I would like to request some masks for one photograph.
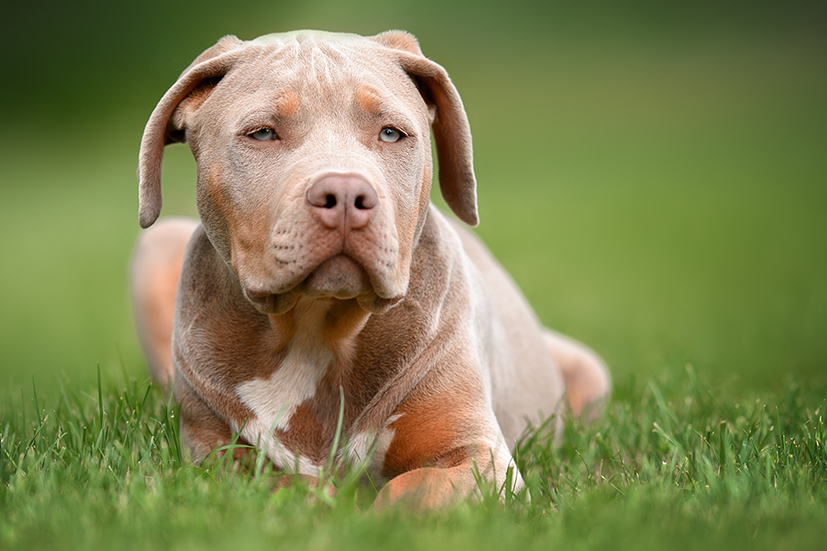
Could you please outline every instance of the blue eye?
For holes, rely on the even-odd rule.
[[[262,141],[270,141],[278,139],[278,136],[274,130],[270,128],[263,128],[249,134],[249,136],[257,140]]]
[[[397,141],[403,137],[402,132],[394,128],[390,127],[384,127],[380,132],[379,136],[380,140],[389,143],[393,143]]]

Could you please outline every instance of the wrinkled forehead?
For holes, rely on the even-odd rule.
[[[224,78],[235,91],[261,97],[274,93],[290,92],[302,103],[311,102],[315,105],[349,104],[355,101],[365,110],[378,112],[388,108],[409,110],[411,116],[420,115],[427,110],[412,78],[403,70],[390,49],[368,39],[354,35],[301,32],[265,36],[248,43],[249,55]]]
[[[381,72],[389,68],[388,57],[383,50],[387,50],[371,40],[354,35],[313,32],[299,32],[264,36],[248,43],[250,48],[260,49],[257,61],[274,69],[278,68],[286,73],[299,74],[309,82],[329,82],[345,75],[375,72]]]

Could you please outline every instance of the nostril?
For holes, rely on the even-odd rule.
[[[320,178],[311,184],[305,193],[307,205],[312,208],[312,214],[325,226],[331,229],[340,229],[346,226],[350,229],[358,229],[367,225],[374,215],[379,204],[379,198],[377,192],[367,180],[359,176],[331,174]]]

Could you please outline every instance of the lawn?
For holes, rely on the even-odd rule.
[[[174,22],[153,19],[145,7],[131,13],[102,10],[100,24],[61,18],[59,10],[38,25],[8,30],[12,46],[36,30],[40,39],[10,57],[0,142],[0,549],[188,548],[413,549],[679,548],[818,549],[827,539],[827,240],[827,45],[821,32],[822,13],[804,8],[694,11],[637,4],[627,10],[546,8],[521,0],[522,16],[489,2],[443,7],[424,1],[422,9],[370,3],[371,16],[330,1],[257,13],[252,2],[227,19],[218,10],[194,15],[192,30],[177,36]],[[419,36],[425,53],[446,66],[463,97],[473,130],[482,222],[477,231],[515,278],[545,323],[590,344],[608,361],[616,384],[604,417],[590,428],[570,421],[559,448],[541,431],[526,435],[517,457],[532,494],[509,496],[504,506],[485,487],[482,500],[440,514],[415,517],[400,511],[379,517],[369,509],[375,490],[357,475],[339,481],[335,499],[302,486],[271,492],[270,473],[244,476],[221,464],[200,470],[180,461],[175,405],[150,385],[134,334],[125,280],[129,255],[138,232],[135,169],[141,127],[158,98],[194,56],[225,32],[248,38],[274,30],[306,27],[355,30],[366,34],[403,26]],[[194,214],[194,165],[186,146],[172,146],[164,159],[164,214]],[[72,25],[88,25],[75,42]]]

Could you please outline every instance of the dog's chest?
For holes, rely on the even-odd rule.
[[[322,380],[334,363],[334,354],[325,344],[313,327],[300,327],[292,339],[281,362],[267,378],[255,378],[242,382],[235,387],[235,392],[240,401],[254,413],[242,426],[236,428],[247,441],[258,446],[281,468],[297,464],[302,473],[315,475],[314,458],[318,456],[317,446],[323,438],[318,423],[308,423],[308,415],[297,415],[298,408],[307,409],[306,405],[316,397]],[[286,436],[294,433],[303,434],[307,445],[303,446],[290,445],[292,439]],[[330,408],[338,409],[338,404],[329,404]]]
[[[344,446],[337,450],[333,449],[340,412],[345,409],[359,411],[359,404],[350,404],[351,408],[341,408],[342,388],[331,384],[326,378],[335,367],[334,354],[321,343],[313,343],[312,339],[289,350],[279,368],[267,379],[256,378],[236,386],[237,397],[255,414],[241,426],[233,428],[247,441],[264,451],[277,468],[296,471],[301,474],[319,476],[320,469],[327,464],[331,454],[338,460],[345,459],[352,465],[363,464],[376,480],[380,479],[385,455],[395,434],[390,426],[399,416],[394,414],[375,429],[361,430],[349,435],[350,424],[346,413],[339,442]],[[345,390],[345,406],[348,398]]]
[[[242,402],[253,411],[259,422],[267,423],[268,430],[287,431],[290,427],[290,422],[299,405],[313,398],[316,394],[320,381],[327,372],[334,358],[332,352],[322,343],[309,338],[290,346],[284,359],[267,379],[256,378],[243,382],[236,387],[236,393]]]
[[[331,453],[339,458],[345,452],[351,461],[361,463],[369,458],[371,463],[381,462],[382,453],[372,453],[375,447],[386,448],[394,432],[385,426],[375,430],[348,434],[352,420],[366,404],[365,384],[358,385],[362,392],[355,392],[347,364],[340,355],[334,353],[326,341],[321,326],[325,318],[325,310],[310,307],[302,310],[302,317],[297,321],[295,331],[279,363],[267,377],[255,377],[239,383],[234,388],[236,397],[252,414],[245,420],[237,419],[233,430],[239,432],[244,439],[266,453],[277,467],[289,470],[296,469],[302,474],[317,476],[322,465],[326,465]],[[344,411],[339,442],[348,444],[346,450],[332,450],[341,411]]]

